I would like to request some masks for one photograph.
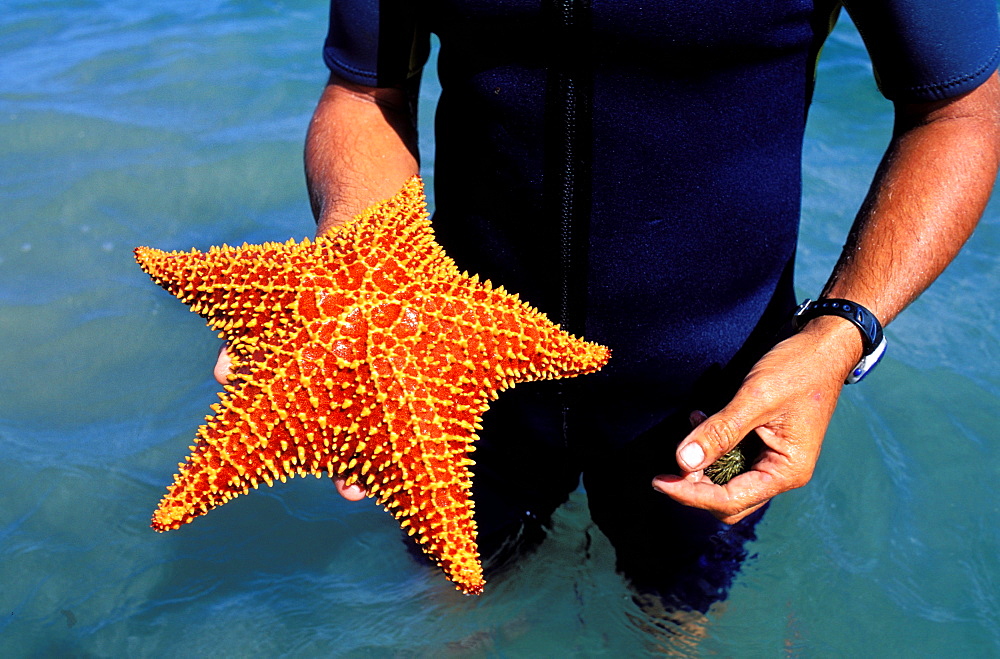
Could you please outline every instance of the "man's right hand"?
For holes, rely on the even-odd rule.
[[[346,486],[344,479],[335,475],[332,479],[338,493],[345,499],[349,501],[358,501],[364,499],[367,495],[366,491],[356,484]],[[231,359],[224,344],[219,352],[218,359],[214,369],[214,377],[221,384],[226,385],[231,371]]]
[[[415,122],[410,112],[416,88],[374,88],[347,82],[331,75],[311,120],[305,146],[306,179],[313,212],[317,221],[317,236],[326,234],[364,209],[381,200],[390,198],[411,177],[419,173],[417,138]],[[366,491],[358,485],[345,486],[344,478],[332,477],[334,484],[341,497],[355,502],[366,497]],[[230,356],[223,345],[214,370],[214,377],[222,384],[227,384],[231,366]]]

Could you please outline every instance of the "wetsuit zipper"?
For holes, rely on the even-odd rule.
[[[561,322],[566,329],[570,327],[570,296],[572,272],[573,248],[575,171],[574,160],[577,133],[576,116],[576,90],[570,62],[565,62],[560,71],[560,101],[562,113],[561,168],[558,195],[560,235],[561,291],[560,306]],[[559,3],[561,27],[566,33],[563,38],[568,42],[571,49],[573,23],[576,16],[574,0],[565,0]]]
[[[587,257],[589,218],[590,73],[588,50],[588,36],[590,21],[590,0],[549,0],[547,7],[553,34],[552,67],[549,79],[547,133],[549,137],[546,172],[551,210],[558,223],[560,271],[560,323],[563,329],[578,335],[583,333],[585,317]],[[571,387],[564,382],[560,387],[563,412],[563,439],[568,442],[568,434]]]
[[[551,133],[548,174],[551,178],[550,192],[559,227],[559,246],[561,270],[560,323],[569,331],[582,334],[584,313],[588,216],[589,210],[589,160],[590,80],[587,48],[589,25],[589,0],[553,0],[551,8],[553,27],[553,72],[550,78],[550,118],[549,129]]]

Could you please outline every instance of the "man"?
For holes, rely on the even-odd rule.
[[[722,596],[769,499],[809,481],[842,385],[872,346],[872,339],[830,309],[816,308],[798,332],[791,331],[793,262],[799,209],[801,144],[817,55],[838,7],[829,1],[684,3],[482,0],[464,3],[334,0],[324,57],[333,72],[310,125],[305,154],[308,186],[320,233],[328,232],[364,208],[393,194],[418,168],[414,106],[429,30],[439,35],[442,94],[437,110],[435,231],[458,266],[504,284],[571,331],[612,347],[613,359],[602,372],[570,382],[529,384],[503,394],[486,416],[476,457],[475,498],[485,554],[519,537],[530,541],[583,477],[594,519],[615,545],[621,570],[638,586],[667,594],[683,606],[703,609]],[[844,299],[887,324],[933,281],[969,237],[989,196],[1000,158],[1000,90],[995,71],[1000,43],[993,0],[963,0],[961,8],[912,0],[880,0],[849,7],[869,47],[883,93],[896,103],[893,139],[821,299]],[[710,483],[703,469],[749,436],[759,451],[749,472],[722,486]],[[342,495],[356,500],[362,492],[340,485]]]

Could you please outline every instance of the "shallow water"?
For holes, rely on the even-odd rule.
[[[831,428],[817,474],[808,487],[776,499],[729,598],[702,620],[663,622],[637,606],[613,568],[613,551],[589,520],[582,490],[559,512],[552,534],[536,553],[493,581],[480,599],[460,596],[439,574],[410,560],[391,518],[369,502],[352,505],[340,500],[326,481],[301,479],[239,499],[180,531],[158,535],[147,522],[217,388],[210,373],[217,341],[198,318],[150,283],[131,258],[138,243],[173,248],[306,236],[313,230],[301,174],[301,145],[309,115],[326,76],[319,55],[327,12],[319,2],[254,3],[173,1],[49,2],[9,0],[0,20],[0,452],[0,656],[635,656],[663,648],[690,656],[997,656],[1000,652],[1000,530],[996,480],[1000,472],[997,419],[1000,408],[1000,211],[994,204],[962,255],[940,281],[889,328],[890,355],[865,385],[847,389]],[[806,149],[804,219],[798,275],[803,296],[820,290],[890,130],[890,107],[876,92],[860,41],[850,25],[841,24],[825,50]]]

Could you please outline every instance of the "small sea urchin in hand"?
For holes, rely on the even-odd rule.
[[[520,382],[580,375],[600,369],[610,357],[609,349],[569,335],[516,296],[460,271],[434,240],[419,178],[412,178],[394,198],[372,207],[329,236],[307,241],[213,248],[206,252],[166,252],[144,247],[134,250],[140,266],[154,281],[200,314],[228,344],[233,374],[207,422],[198,429],[196,443],[152,518],[154,530],[171,530],[255,487],[299,475],[338,475],[361,486],[384,506],[463,592],[478,594],[484,589],[471,496],[470,457],[483,414],[498,393]]]
[[[740,446],[736,446],[713,463],[704,469],[704,473],[714,483],[718,485],[723,485],[731,480],[736,476],[746,471],[746,458]]]

